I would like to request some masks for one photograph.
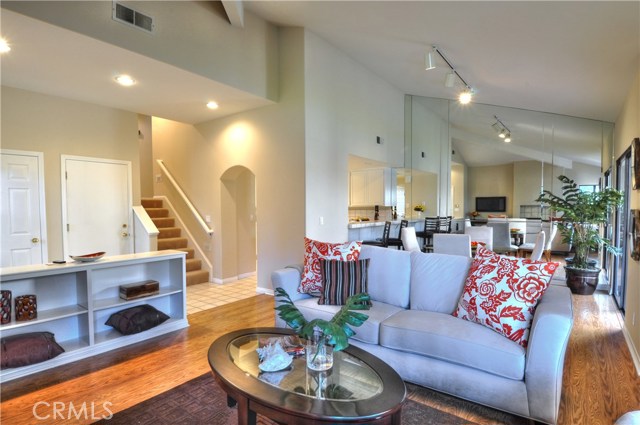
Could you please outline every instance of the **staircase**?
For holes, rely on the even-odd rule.
[[[181,236],[181,229],[175,226],[175,219],[169,216],[169,210],[163,207],[163,201],[160,199],[151,198],[141,199],[141,204],[158,229],[159,230],[157,250],[178,250],[186,252],[186,286],[209,282],[209,274],[206,270],[202,270],[201,260],[194,258],[194,249],[188,247],[188,239]]]

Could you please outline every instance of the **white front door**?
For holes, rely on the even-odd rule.
[[[101,251],[105,251],[107,256],[132,253],[132,239],[130,235],[132,203],[131,192],[131,163],[127,161],[110,160],[95,158],[77,157],[62,155],[63,201],[63,240],[65,257],[72,255],[82,255]]]
[[[46,229],[46,218],[44,200],[44,190],[43,157],[42,153],[5,150],[1,151],[1,224],[2,234],[1,267],[40,264],[47,260]]]

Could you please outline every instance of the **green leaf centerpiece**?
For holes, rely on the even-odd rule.
[[[320,330],[326,343],[333,346],[335,351],[340,351],[348,347],[348,339],[357,333],[349,326],[360,327],[370,316],[353,310],[370,310],[370,296],[366,293],[356,294],[347,298],[346,302],[331,320],[315,319],[307,321],[302,314],[294,304],[287,292],[281,288],[275,288],[275,294],[276,298],[280,298],[281,304],[275,308],[278,312],[279,317],[283,320],[301,337],[308,340],[312,338],[316,328]]]

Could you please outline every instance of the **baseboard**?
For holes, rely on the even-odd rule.
[[[623,321],[622,326],[623,334],[627,343],[636,371],[637,375],[640,376],[640,357],[638,353],[631,337]]]
[[[222,279],[217,278],[213,278],[211,281],[214,283],[219,284],[224,284],[238,281],[247,278],[256,276],[258,274],[255,272],[248,272],[250,273],[246,273]]]
[[[274,295],[274,291],[271,289],[270,289],[258,287],[256,289],[256,293],[261,294],[269,295],[272,296]]]
[[[626,326],[625,323],[624,317],[620,311],[621,310],[616,310],[616,315],[626,342],[633,362],[636,370],[637,375],[640,376],[640,357]]]
[[[215,278],[212,279],[212,282],[218,284],[226,284],[238,281],[239,280],[237,276],[232,277],[223,279]]]

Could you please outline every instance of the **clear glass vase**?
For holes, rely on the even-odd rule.
[[[307,367],[315,371],[325,371],[332,368],[333,364],[333,347],[325,342],[326,340],[323,335],[315,335],[307,341],[306,350],[306,357]]]

